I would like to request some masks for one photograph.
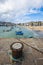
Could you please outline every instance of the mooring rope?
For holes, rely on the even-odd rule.
[[[27,44],[19,39],[18,38],[16,39],[28,46],[34,49],[43,54],[43,50],[42,52],[39,48],[36,48],[28,44]]]

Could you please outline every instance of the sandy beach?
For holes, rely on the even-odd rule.
[[[13,42],[22,42],[24,45],[23,54],[24,52],[24,60],[20,62],[18,62],[16,63],[15,61],[14,65],[29,65],[27,64],[32,65],[43,65],[43,38],[37,38],[39,39],[35,38],[29,38],[23,39],[25,38],[20,39],[10,38],[9,39],[5,38],[7,39],[3,38],[4,39],[0,38],[0,65],[12,65],[12,60],[9,56],[8,53],[10,49],[11,51],[10,46]],[[4,61],[4,59],[5,59],[5,60]]]
[[[34,30],[38,31],[36,30],[43,31],[43,26],[22,26],[28,29]]]

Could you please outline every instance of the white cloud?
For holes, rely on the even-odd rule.
[[[26,18],[28,18],[23,16],[28,13],[29,14],[35,13],[39,13],[40,11],[37,10],[39,8],[42,6],[43,6],[43,0],[7,0],[3,3],[0,2],[0,13],[3,13],[5,14],[1,14],[3,15],[0,17],[4,18],[8,18],[11,19],[9,18],[15,19],[15,22],[17,18],[18,21],[21,21],[20,19],[23,18],[21,19]],[[33,8],[37,8],[36,9],[36,10],[33,10]],[[4,12],[9,12],[7,13]],[[18,19],[19,17],[19,20]]]
[[[13,10],[14,8],[15,12],[17,10],[19,10],[22,9],[20,10],[24,9],[29,8],[27,9],[35,7],[36,8],[40,7],[43,3],[43,0],[6,0],[6,2],[5,3],[1,3],[0,6],[0,11],[1,11]]]
[[[40,10],[39,12],[36,8],[36,10],[32,9],[31,8],[29,12],[30,14],[35,13],[40,13]]]

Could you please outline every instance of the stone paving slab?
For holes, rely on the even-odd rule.
[[[43,65],[43,58],[38,58],[37,61],[37,65]]]
[[[29,38],[28,39],[26,38],[26,39],[20,39],[22,41],[25,42],[26,44],[24,44],[24,49],[23,49],[23,52],[24,52],[24,61],[21,62],[14,63],[14,65],[28,65],[29,64],[29,65],[43,65],[43,54],[38,51],[28,46],[26,44],[29,44],[32,45],[37,48],[38,47],[38,44],[42,50],[43,52],[43,48],[42,48],[43,46],[40,46],[40,45],[43,45],[43,39],[34,39],[34,38]],[[12,61],[8,55],[7,52],[10,50],[10,46],[13,42],[18,42],[20,40],[12,38],[11,39],[0,39],[0,65],[12,65]],[[38,40],[40,42],[40,45],[39,45]],[[40,41],[41,41],[41,42]],[[37,44],[36,43],[37,43]]]
[[[34,43],[38,46],[37,47],[41,49],[42,47],[43,49],[43,38],[37,38],[39,39],[36,38],[35,40],[35,37],[33,42],[36,42]]]

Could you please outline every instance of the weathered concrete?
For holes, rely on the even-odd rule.
[[[12,60],[10,58],[8,54],[7,54],[10,49],[10,45],[14,42],[19,42],[17,41],[21,42],[19,41],[23,42],[24,46],[23,53],[23,60],[20,62],[14,62],[14,64],[13,65],[43,65],[43,52],[42,54],[43,50],[43,38],[38,39],[40,38],[35,39],[37,38],[32,38],[20,39],[10,38],[8,39],[0,39],[0,65],[12,65]],[[41,53],[40,51],[41,49]],[[38,49],[38,50],[37,51],[37,49]]]

